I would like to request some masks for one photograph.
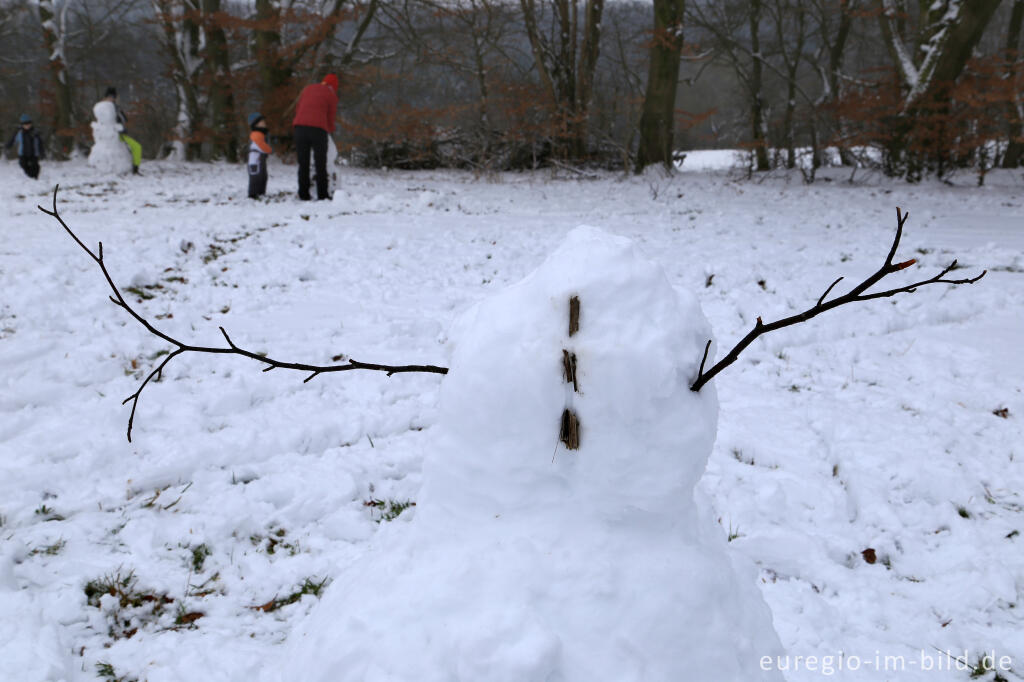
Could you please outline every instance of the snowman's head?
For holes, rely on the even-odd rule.
[[[629,240],[592,228],[577,228],[535,273],[472,308],[453,330],[455,346],[450,371],[442,386],[442,447],[426,457],[421,513],[429,503],[467,512],[476,509],[483,515],[532,511],[555,513],[561,508],[613,517],[626,513],[671,514],[692,505],[692,489],[703,472],[714,441],[717,419],[717,399],[711,386],[697,394],[689,390],[711,331],[694,296],[673,288],[661,267],[645,258]],[[568,451],[559,438],[562,415],[569,409],[579,419],[579,449]],[[569,299],[579,298],[578,331],[569,336]],[[575,356],[576,387],[565,378],[565,355]]]

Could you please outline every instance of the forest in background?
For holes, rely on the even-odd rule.
[[[1024,63],[1021,40],[1024,0],[652,0],[250,0],[0,0],[0,126],[7,141],[21,113],[32,115],[56,158],[83,152],[91,143],[91,108],[108,86],[117,86],[132,135],[141,141],[147,157],[237,161],[250,111],[262,111],[280,145],[287,149],[294,101],[303,86],[335,71],[341,80],[337,145],[354,164],[404,168],[455,167],[489,170],[533,168],[553,164],[639,170],[694,148],[737,147],[749,150],[750,172],[799,167],[809,181],[821,164],[867,165],[910,180],[970,168],[983,181],[987,169],[1024,164]]]

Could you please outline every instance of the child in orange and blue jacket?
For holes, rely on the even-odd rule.
[[[248,197],[254,199],[258,198],[266,193],[266,189],[268,177],[267,168],[267,156],[273,152],[267,141],[268,130],[264,117],[258,113],[251,113],[248,118],[249,125],[251,130],[249,138],[250,142],[248,154],[248,172],[249,178]]]

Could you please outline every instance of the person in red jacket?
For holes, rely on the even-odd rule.
[[[308,85],[302,91],[299,98],[293,123],[295,144],[298,162],[298,183],[299,199],[310,200],[310,154],[312,150],[316,171],[317,200],[328,199],[327,148],[330,133],[334,132],[337,107],[338,78],[333,74],[328,74],[321,83]]]

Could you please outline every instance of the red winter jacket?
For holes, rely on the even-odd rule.
[[[309,126],[323,129],[331,133],[334,131],[337,106],[337,96],[335,90],[323,83],[307,85],[301,92],[292,126]]]

